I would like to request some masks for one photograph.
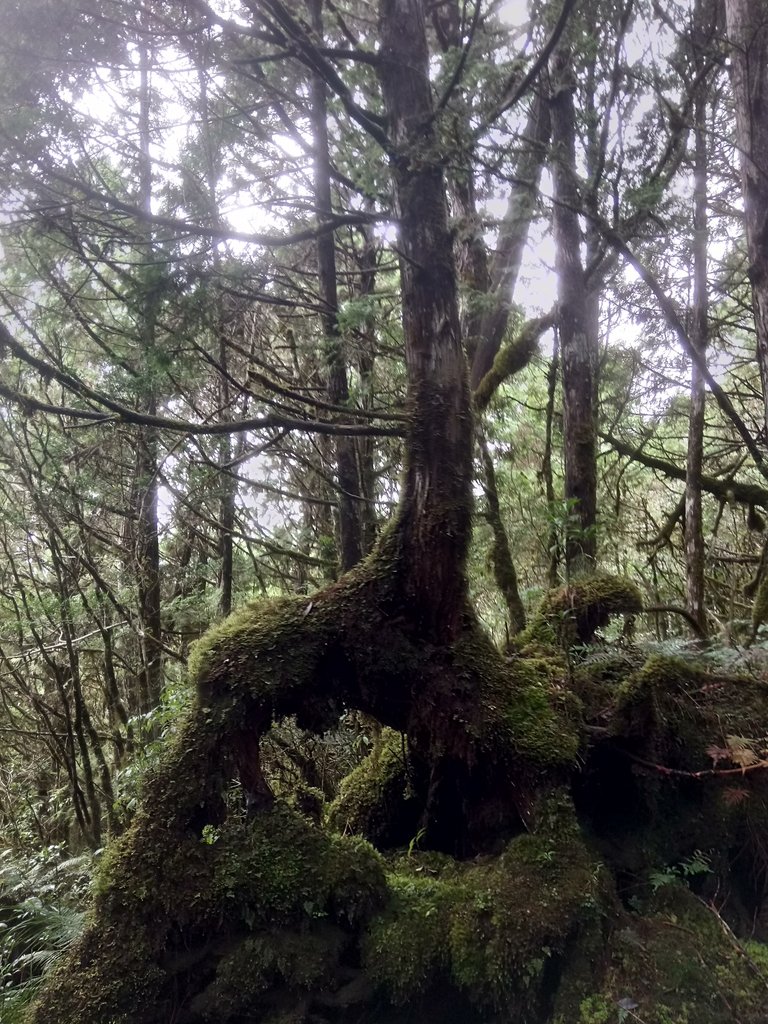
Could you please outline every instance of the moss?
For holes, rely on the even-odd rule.
[[[523,835],[510,842],[500,857],[465,863],[416,854],[395,862],[389,883],[394,896],[384,913],[373,920],[364,944],[364,957],[372,977],[395,1005],[418,1000],[435,987],[451,985],[478,1009],[512,1014],[535,1008],[548,998],[552,964],[561,956],[567,945],[610,905],[610,896],[601,870],[581,842],[570,800],[560,793],[542,806],[537,834]]]
[[[276,992],[281,993],[280,1000],[299,1002],[311,992],[321,991],[337,971],[347,938],[341,930],[325,922],[311,922],[301,932],[273,927],[267,931],[249,936],[223,955],[217,965],[215,977],[209,986],[191,1002],[191,1010],[202,1018],[219,1024],[243,1013],[252,1015],[255,1009],[260,1011],[260,1019],[266,1014]]]
[[[766,977],[761,977],[733,941],[727,935],[718,919],[684,887],[670,885],[657,895],[643,914],[627,915],[616,930],[609,948],[602,986],[576,1007],[558,1006],[556,1019],[563,1024],[599,1024],[617,1021],[622,1003],[630,1006],[636,1018],[648,1024],[761,1024],[765,1018]]]
[[[279,804],[251,819],[232,817],[211,834],[178,836],[164,847],[140,847],[150,827],[141,817],[109,854],[100,874],[92,924],[62,970],[51,981],[29,1019],[40,1024],[56,1018],[71,1024],[139,1024],[170,1019],[169,1003],[185,993],[192,999],[202,980],[194,972],[196,957],[209,963],[216,960],[211,942],[227,945],[234,937],[273,930],[286,937],[292,929],[298,943],[304,934],[311,946],[318,921],[342,928],[359,927],[385,899],[387,890],[381,858],[363,840],[327,835],[289,807]]]
[[[624,577],[603,574],[580,576],[567,585],[551,591],[545,596],[537,613],[525,631],[518,637],[518,649],[524,649],[530,644],[535,643],[547,645],[556,644],[570,646],[578,641],[589,642],[596,629],[606,624],[612,615],[638,613],[643,607],[642,596],[636,585]]]
[[[507,341],[496,354],[491,368],[480,381],[473,394],[474,406],[479,410],[486,408],[495,392],[502,383],[525,367],[536,352],[539,338],[554,322],[551,314],[525,322],[519,329],[516,335]]]
[[[578,751],[579,740],[577,710],[564,685],[564,665],[555,657],[501,659],[484,634],[469,630],[454,647],[453,668],[458,679],[475,683],[472,697],[474,712],[466,724],[476,738],[484,756],[520,766],[524,761],[529,769],[540,772],[573,765]]]
[[[736,927],[751,927],[768,893],[765,876],[765,838],[768,833],[768,773],[761,769],[748,771],[750,760],[758,764],[768,733],[768,688],[765,681],[728,676],[678,658],[655,655],[615,687],[605,687],[598,719],[602,731],[591,743],[583,770],[573,786],[578,808],[599,849],[632,893],[641,893],[651,873],[676,873],[700,851],[707,853],[710,871],[695,884],[720,890],[725,913]],[[595,721],[595,705],[589,712]]]
[[[618,689],[628,678],[642,666],[644,659],[639,652],[632,650],[599,650],[584,661],[576,666],[571,677],[572,691],[582,700],[586,721],[603,723],[615,708]]]
[[[342,781],[339,794],[329,808],[327,822],[330,828],[338,832],[362,835],[377,847],[384,848],[404,844],[416,831],[419,807],[410,786],[405,737],[393,730],[385,729],[369,756]]]

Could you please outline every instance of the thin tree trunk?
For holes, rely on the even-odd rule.
[[[470,384],[473,391],[491,368],[506,331],[523,253],[539,191],[539,182],[546,157],[551,128],[549,107],[545,98],[537,94],[533,101],[523,135],[523,147],[514,170],[514,183],[511,187],[506,210],[500,229],[495,254],[491,262],[488,290],[493,302],[482,304],[482,313],[468,319],[466,324],[467,346],[471,361]]]
[[[551,588],[557,587],[559,580],[559,568],[561,556],[559,531],[555,515],[555,493],[552,462],[553,434],[556,393],[559,373],[559,332],[555,329],[553,351],[547,376],[547,399],[545,423],[545,447],[542,465],[542,472],[549,515],[549,525],[547,538],[548,566],[548,583]]]
[[[702,634],[706,635],[705,581],[705,553],[703,532],[701,479],[703,466],[703,439],[706,391],[703,376],[697,364],[693,363],[691,369],[691,401],[689,419],[685,501],[686,601],[686,607]],[[693,236],[693,299],[691,341],[703,359],[705,354],[708,340],[708,322],[707,251],[708,245],[707,201],[707,183],[708,159],[706,137],[706,114],[707,106],[705,94],[701,91],[694,104],[694,138],[695,142]]]
[[[520,596],[517,575],[509,544],[508,536],[503,524],[493,461],[486,440],[482,433],[478,429],[478,441],[482,457],[484,470],[484,487],[487,504],[487,519],[492,531],[493,539],[490,555],[496,583],[506,604],[509,618],[509,635],[514,636],[525,628],[526,618],[524,606]]]
[[[329,400],[335,405],[347,405],[349,401],[348,379],[343,342],[339,328],[335,241],[333,232],[323,232],[317,238],[319,293],[323,311],[320,317],[324,334],[327,363]],[[335,439],[335,449],[338,489],[338,513],[340,568],[343,573],[359,562],[363,555],[362,525],[359,478],[354,438],[340,436]],[[311,79],[311,113],[314,153],[314,183],[316,212],[319,220],[329,217],[332,212],[331,168],[327,122],[327,92],[325,83],[318,74]],[[313,30],[319,39],[323,39],[322,0],[310,0]]]
[[[158,437],[155,428],[143,427],[138,430],[134,486],[135,504],[134,554],[142,635],[142,667],[139,677],[139,710],[144,714],[157,705],[162,685],[161,579],[158,526]],[[148,227],[142,247],[145,264],[139,271],[142,277],[143,294],[140,312],[140,348],[147,373],[141,403],[144,412],[152,416],[157,414],[157,405],[153,370],[158,303],[157,284],[154,278],[152,234]],[[150,52],[143,40],[140,44],[139,149],[139,206],[147,216],[151,215],[152,186],[151,127],[150,121],[151,107]]]
[[[748,276],[751,283],[757,342],[757,356],[764,396],[764,433],[768,439],[768,8],[764,0],[725,0],[727,31],[731,48],[730,62],[737,126],[737,143],[741,158],[744,211],[749,264]]]
[[[561,50],[555,56],[552,67],[552,168],[555,202],[553,218],[558,276],[559,320],[563,388],[565,481],[564,495],[569,507],[566,525],[566,565],[569,573],[588,571],[594,567],[596,550],[597,475],[596,470],[597,437],[596,396],[597,339],[589,306],[586,278],[580,251],[582,236],[578,214],[580,203],[576,182],[574,82],[569,52]]]
[[[359,467],[360,493],[363,500],[361,511],[361,535],[363,554],[368,554],[374,546],[377,534],[376,495],[375,440],[371,437],[356,438]],[[376,342],[374,316],[369,314],[362,328],[358,346],[357,366],[360,377],[363,408],[371,408],[373,397],[372,392]],[[364,225],[361,229],[364,240],[359,259],[360,281],[360,295],[370,299],[374,295],[376,279],[376,244],[370,227]]]
[[[234,538],[238,489],[237,477],[228,468],[235,454],[232,436],[226,435],[218,440],[218,529],[217,534],[219,613],[225,617],[232,611],[234,584]],[[209,39],[206,35],[201,42],[200,63],[198,70],[198,81],[200,92],[200,130],[205,162],[205,194],[203,198],[205,221],[217,228],[221,227],[218,208],[218,185],[221,172],[221,164],[211,122],[212,117],[208,91]],[[212,300],[213,329],[218,342],[218,373],[217,380],[219,419],[232,419],[232,397],[230,385],[229,356],[221,294],[217,289]],[[221,266],[221,259],[218,247],[214,243],[211,247],[210,255],[214,276],[218,278]]]

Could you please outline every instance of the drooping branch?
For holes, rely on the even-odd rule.
[[[685,354],[698,369],[721,410],[734,426],[744,443],[761,475],[768,479],[768,466],[763,452],[757,440],[740,416],[728,395],[709,370],[705,359],[693,343],[674,304],[652,272],[630,248],[622,236],[601,219],[593,217],[606,241],[624,257],[656,299],[666,322],[677,338]]]
[[[46,402],[0,382],[0,394],[30,413],[37,412],[99,422],[119,421],[137,426],[147,426],[194,435],[228,434],[273,427],[335,435],[403,436],[403,427],[380,427],[364,424],[347,424],[272,413],[243,420],[228,420],[221,422],[193,422],[136,411],[114,400],[104,393],[87,385],[82,379],[33,354],[17,341],[5,325],[0,322],[0,347],[37,371],[44,380],[55,380],[72,394],[96,406],[96,409],[84,409]]]

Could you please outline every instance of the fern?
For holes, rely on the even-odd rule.
[[[82,931],[85,914],[83,908],[88,891],[93,858],[91,853],[61,861],[59,847],[50,847],[34,857],[24,859],[9,849],[0,854],[0,1020],[5,1024],[15,1024],[19,1021],[41,978],[56,965],[63,954]]]

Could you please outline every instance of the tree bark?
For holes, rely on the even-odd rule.
[[[691,369],[691,400],[689,420],[685,500],[686,599],[687,611],[696,623],[701,635],[706,635],[705,580],[705,552],[703,531],[701,478],[703,469],[703,439],[706,391],[703,376],[697,364],[693,363]],[[695,155],[694,169],[693,252],[693,297],[691,342],[704,359],[708,338],[708,319],[707,252],[708,246],[707,193],[708,160],[706,134],[706,120],[707,104],[704,92],[699,92],[694,105],[694,133]]]
[[[748,276],[751,283],[756,334],[757,356],[764,397],[764,433],[768,438],[768,10],[763,0],[726,0],[725,5],[728,35],[731,48],[731,73],[737,125],[737,143],[741,156],[742,183],[746,234],[749,263]]]
[[[566,563],[569,573],[587,571],[594,567],[596,551],[597,478],[596,469],[597,435],[597,396],[596,391],[597,339],[588,303],[587,282],[580,252],[582,237],[578,214],[580,199],[576,183],[574,82],[569,51],[560,50],[555,56],[552,67],[552,168],[555,201],[553,219],[558,277],[559,321],[563,389],[565,482],[564,494],[569,510],[566,526]]]
[[[400,236],[402,292],[410,422],[403,499],[396,528],[402,545],[402,565],[407,566],[404,590],[425,637],[447,643],[459,634],[466,595],[465,562],[471,531],[472,418],[458,312],[456,276],[441,161],[437,153],[423,7],[419,0],[383,0],[380,9],[381,48],[379,54],[379,70],[392,143],[390,155]]]
[[[141,624],[142,667],[139,678],[139,710],[145,714],[157,704],[162,686],[161,577],[158,526],[158,440],[156,427],[145,426],[138,431],[134,487],[135,499],[135,523],[134,552]],[[142,280],[139,338],[142,360],[149,363],[141,402],[143,411],[152,417],[158,413],[152,367],[155,346],[158,300],[157,285],[154,276],[151,228],[147,228],[141,251],[146,264],[138,270]],[[152,195],[151,114],[150,54],[146,41],[140,43],[139,150],[139,203],[146,216],[151,215]]]
[[[318,235],[317,249],[319,294],[322,310],[320,317],[325,340],[327,364],[329,401],[335,405],[348,405],[350,396],[343,342],[339,328],[336,256],[333,231]],[[355,439],[349,436],[339,436],[334,439],[338,489],[339,558],[341,572],[345,572],[359,562],[363,554],[362,511]],[[311,112],[314,154],[314,178],[315,206],[319,221],[330,217],[332,210],[331,166],[327,122],[327,103],[326,86],[319,74],[313,74],[311,82]],[[322,0],[310,0],[312,27],[319,41],[323,39]]]

